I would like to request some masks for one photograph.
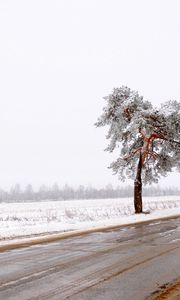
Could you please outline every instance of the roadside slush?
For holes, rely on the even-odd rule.
[[[161,286],[158,290],[159,291],[154,292],[152,296],[148,297],[147,300],[164,300],[162,299],[171,300],[179,300],[180,298],[180,278],[174,282],[170,283],[169,283],[166,285]]]
[[[35,245],[54,242],[60,240],[84,235],[97,232],[103,232],[111,230],[115,230],[119,228],[127,227],[132,226],[138,224],[146,224],[151,223],[155,221],[160,221],[172,219],[180,218],[180,214],[177,215],[165,217],[159,217],[151,219],[143,220],[138,221],[125,224],[119,224],[99,227],[95,227],[87,229],[81,230],[77,230],[60,233],[43,235],[39,236],[36,236],[25,238],[10,240],[5,240],[0,243],[0,252],[2,252],[25,247],[29,247]]]

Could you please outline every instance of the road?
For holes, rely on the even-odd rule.
[[[154,221],[147,224],[140,224],[102,232],[98,232],[70,238],[52,243],[33,246],[4,252],[0,254],[0,300],[38,300],[45,299],[60,300],[64,299],[77,300],[102,300],[143,300],[148,298],[155,291],[160,290],[162,286],[170,282],[176,281],[180,276],[180,218],[160,221]]]

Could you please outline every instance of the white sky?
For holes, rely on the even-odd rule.
[[[144,97],[156,104],[171,99],[180,99],[180,37],[179,33],[180,27],[180,0],[56,0],[33,0],[29,1],[19,0],[0,0],[0,143],[0,188],[8,187],[16,183],[26,184],[31,183],[35,186],[45,183],[50,185],[56,182],[62,185],[69,183],[70,185],[91,184],[98,187],[111,183],[115,185],[120,183],[107,167],[113,158],[110,154],[103,151],[107,144],[104,129],[96,129],[93,125],[102,111],[104,104],[102,97],[111,92],[114,87],[125,85],[140,92]],[[176,173],[161,181],[161,184],[178,186],[179,174]]]

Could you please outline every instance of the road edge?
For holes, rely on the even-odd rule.
[[[150,223],[154,221],[159,221],[164,220],[175,219],[180,217],[180,214],[177,215],[164,217],[159,217],[149,220],[143,220],[125,224],[107,225],[108,226],[95,227],[87,229],[81,230],[77,230],[60,233],[53,234],[49,234],[44,236],[40,236],[25,238],[14,241],[10,241],[3,243],[5,244],[0,244],[0,253],[3,252],[16,249],[33,246],[33,245],[37,245],[41,244],[54,242],[60,240],[75,237],[92,233],[100,232],[104,232],[110,230],[114,230],[120,228],[127,227],[139,224],[146,224]]]
[[[165,299],[167,300],[180,299],[176,297],[179,297],[180,295],[180,278],[178,278],[172,282],[170,282],[159,287],[158,290],[154,291],[146,300],[161,300]]]

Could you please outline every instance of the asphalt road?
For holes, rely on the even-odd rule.
[[[60,300],[64,299],[81,300],[93,299],[102,300],[141,300],[146,299],[155,291],[160,290],[163,285],[177,280],[180,276],[180,218],[167,220],[150,222],[149,224],[142,224],[101,232],[93,233],[58,241],[53,243],[38,245],[20,249],[8,251],[0,254],[0,300],[28,300],[55,299]]]

